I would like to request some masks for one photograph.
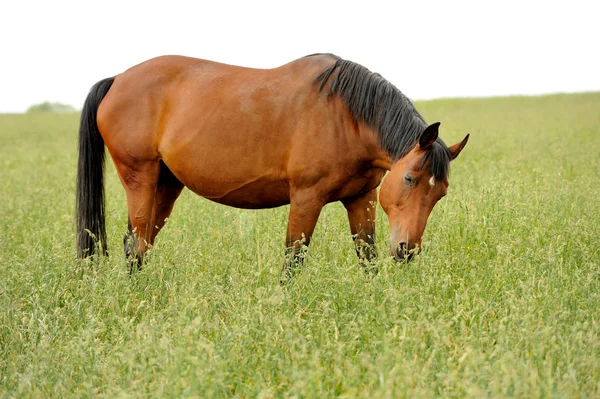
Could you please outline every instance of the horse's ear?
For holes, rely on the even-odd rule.
[[[460,153],[463,149],[467,143],[470,135],[468,134],[467,134],[464,139],[460,142],[453,145],[449,147],[449,150],[451,154],[451,160],[454,160]]]
[[[430,147],[437,140],[438,136],[438,131],[440,123],[439,121],[428,126],[423,132],[419,140],[419,145],[421,149],[426,149]]]

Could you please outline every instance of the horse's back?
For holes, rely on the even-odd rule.
[[[180,143],[186,136],[191,140],[198,140],[198,136],[215,134],[215,128],[220,131],[219,140],[236,139],[256,140],[252,133],[279,130],[279,134],[285,134],[290,131],[280,124],[286,120],[280,116],[285,115],[292,109],[297,112],[308,101],[315,102],[316,93],[311,83],[322,68],[321,63],[309,58],[298,60],[274,69],[256,69],[229,65],[201,59],[179,56],[162,56],[141,63],[116,76],[113,85],[98,110],[98,124],[105,140],[121,142],[132,136],[139,140],[151,139],[154,144],[167,146],[172,145],[174,140]],[[223,134],[231,131],[231,135]]]
[[[269,191],[270,206],[286,203],[289,195],[288,178],[290,154],[294,145],[305,145],[318,139],[317,130],[322,130],[328,121],[325,96],[321,96],[312,81],[335,59],[327,56],[319,56],[300,59],[274,69],[257,69],[234,66],[205,60],[178,56],[164,56],[150,60],[131,68],[115,78],[112,88],[102,103],[98,112],[98,126],[115,161],[132,164],[161,159],[184,184],[200,195],[217,200],[243,192],[250,186]]]

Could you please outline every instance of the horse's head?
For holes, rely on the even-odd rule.
[[[448,147],[438,137],[438,131],[439,123],[434,123],[425,129],[416,145],[406,156],[394,163],[383,183],[380,190],[380,202],[388,217],[391,229],[391,252],[397,260],[410,260],[415,252],[420,252],[422,244],[422,236],[426,226],[428,218],[435,204],[447,193],[449,165],[450,161],[456,158],[467,143],[469,134],[460,142]]]

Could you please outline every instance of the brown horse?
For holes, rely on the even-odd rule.
[[[290,204],[286,241],[285,276],[289,277],[291,266],[301,261],[303,245],[308,245],[323,205],[340,200],[347,209],[350,227],[361,260],[373,256],[377,189],[386,172],[390,171],[380,190],[380,202],[390,222],[392,255],[398,260],[410,259],[419,249],[428,217],[435,203],[447,193],[449,162],[457,157],[467,142],[468,135],[460,142],[448,148],[438,136],[439,122],[428,126],[407,97],[385,79],[362,66],[329,54],[315,54],[273,69],[251,69],[180,56],[164,56],[144,62],[115,77],[98,82],[88,95],[81,116],[77,189],[77,225],[78,257],[83,258],[106,246],[103,188],[104,147],[108,148],[126,192],[129,220],[125,243],[125,255],[139,266],[147,249],[154,241],[184,187],[210,200],[233,207],[257,209]]]

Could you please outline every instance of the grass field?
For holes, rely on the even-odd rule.
[[[282,289],[278,284],[288,207],[261,211],[247,211],[225,207],[184,192],[142,271],[130,277],[121,252],[127,220],[124,192],[109,161],[106,185],[110,258],[85,269],[76,269],[73,224],[78,115],[0,115],[0,397],[335,397],[600,397],[600,93],[584,94],[420,102],[415,104],[429,122],[442,121],[441,135],[449,145],[471,132],[470,142],[452,166],[449,195],[435,207],[426,230],[423,253],[409,265],[400,265],[383,255],[377,262],[381,273],[370,280],[357,264],[342,204],[329,204],[320,218],[304,268],[291,285]],[[388,229],[386,215],[378,209],[379,254],[386,254]]]

